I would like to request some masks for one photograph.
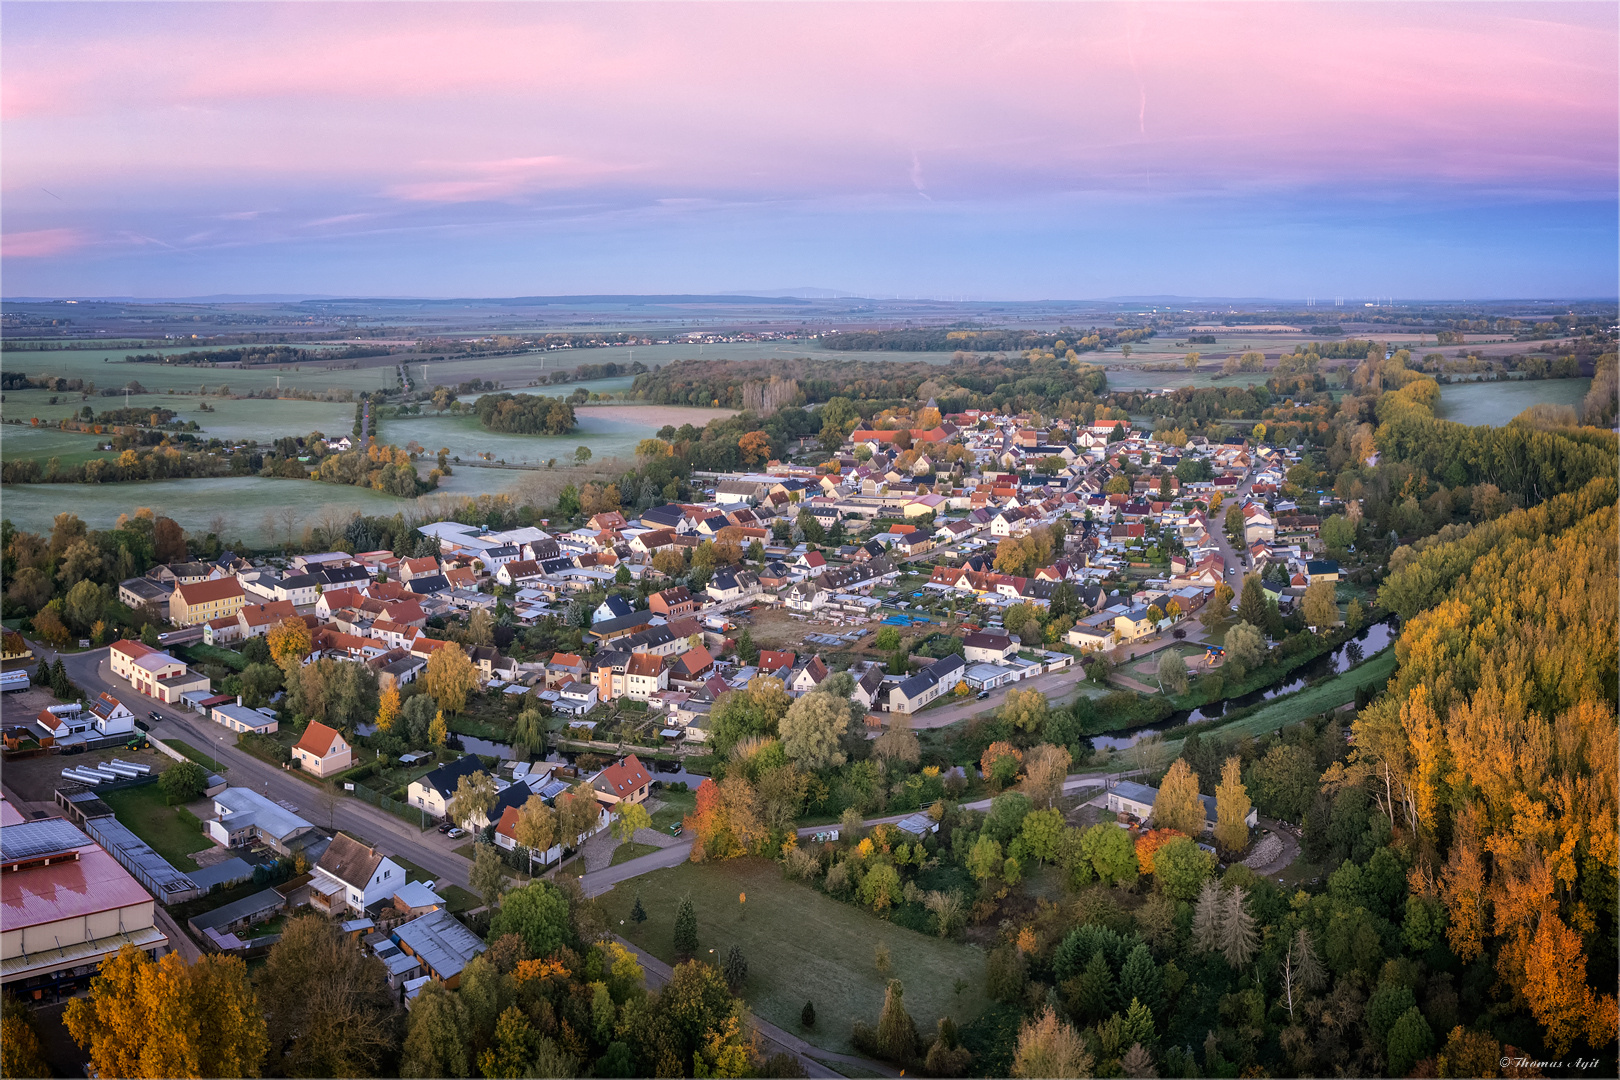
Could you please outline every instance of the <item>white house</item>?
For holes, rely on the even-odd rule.
[[[422,809],[432,816],[442,819],[448,815],[448,802],[455,794],[461,777],[486,770],[476,755],[468,755],[430,771],[411,783],[407,793],[409,805]]]
[[[132,733],[135,729],[135,718],[133,713],[117,699],[104,692],[90,705],[90,712],[94,718],[91,722],[100,736],[114,736]]]
[[[599,702],[599,693],[596,685],[580,682],[570,682],[559,688],[559,699],[556,707],[557,711],[579,716],[589,713]]]
[[[791,610],[806,613],[812,613],[826,604],[828,593],[813,581],[807,580],[798,582],[788,588],[783,594],[785,605]]]
[[[311,883],[312,901],[316,893],[336,898],[340,893],[344,905],[358,913],[363,912],[374,903],[392,900],[394,893],[406,880],[406,872],[389,858],[344,834],[338,833],[314,868],[314,879]]]
[[[1015,654],[1019,644],[1007,634],[990,631],[985,631],[968,635],[963,639],[964,657],[967,662],[999,663]]]

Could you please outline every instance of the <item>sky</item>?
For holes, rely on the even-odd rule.
[[[860,295],[1023,300],[1155,295],[1421,299],[1613,297],[1620,292],[1620,8],[1611,3],[830,4],[36,3],[0,3],[0,291],[6,296],[172,296],[279,293],[428,297],[832,289]]]

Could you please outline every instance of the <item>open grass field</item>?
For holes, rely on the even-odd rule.
[[[542,464],[548,460],[571,461],[578,445],[591,449],[593,463],[609,457],[633,458],[635,445],[669,423],[677,427],[689,423],[700,429],[713,419],[732,415],[732,410],[646,405],[576,406],[577,431],[566,435],[522,435],[485,431],[474,416],[431,415],[383,420],[381,438],[401,446],[414,440],[431,451],[446,448],[451,456],[470,461],[487,452],[495,459],[516,464]]]
[[[211,847],[211,841],[202,833],[200,820],[184,807],[167,806],[164,797],[156,784],[149,785],[99,793],[101,798],[111,807],[118,821],[137,835],[179,870],[188,871],[198,868],[191,854]]]
[[[1453,383],[1442,387],[1438,415],[1446,419],[1470,425],[1505,425],[1521,412],[1533,405],[1544,403],[1578,406],[1590,387],[1590,378],[1521,381]]]
[[[0,455],[9,460],[34,458],[43,465],[52,458],[58,458],[63,466],[78,465],[94,458],[108,458],[117,456],[114,452],[97,450],[97,446],[106,441],[104,437],[28,425],[0,424]]]
[[[983,992],[984,956],[976,947],[919,935],[783,878],[779,865],[763,859],[747,858],[700,864],[686,863],[626,881],[601,898],[614,930],[667,963],[673,961],[673,923],[681,897],[690,893],[698,914],[698,934],[703,957],[712,949],[717,963],[733,944],[740,946],[749,964],[749,978],[740,991],[758,1016],[825,1049],[848,1053],[854,1020],[876,1024],[889,976],[902,980],[906,1007],[921,1029],[932,1031],[937,1018],[947,1014],[962,1025],[987,1005]],[[893,970],[887,976],[874,965],[874,949],[880,942],[889,948]],[[798,1018],[807,999],[815,1004],[817,1023],[813,1029],[801,1029]],[[638,893],[649,918],[639,926],[627,918]],[[966,984],[958,994],[958,979]]]
[[[304,436],[317,431],[329,436],[348,435],[353,428],[354,404],[314,401],[291,398],[266,399],[148,393],[128,395],[130,408],[173,409],[182,421],[196,421],[200,429],[199,436],[235,440],[257,439],[262,442],[286,435]],[[43,390],[8,391],[2,413],[6,419],[28,421],[33,417],[52,422],[77,414],[87,403],[97,412],[124,407],[124,396],[94,398],[82,403],[78,394],[56,394]],[[205,382],[215,388],[228,380],[213,377]],[[17,429],[7,424],[3,438],[9,440]],[[25,451],[7,448],[6,453],[24,456]],[[186,389],[195,391],[199,384],[194,382]],[[58,397],[57,405],[48,404],[51,397]],[[213,411],[203,411],[200,406],[206,403]]]
[[[229,541],[240,539],[262,547],[273,542],[265,530],[264,516],[288,505],[297,508],[299,533],[329,507],[346,517],[350,511],[386,515],[413,511],[416,502],[362,488],[338,486],[298,480],[230,477],[98,485],[80,484],[7,485],[4,492],[5,514],[18,528],[48,533],[55,514],[71,509],[93,529],[111,529],[119,516],[143,505],[172,518],[189,531],[206,535],[215,516],[223,516]],[[278,523],[274,540],[280,543],[282,526]]]

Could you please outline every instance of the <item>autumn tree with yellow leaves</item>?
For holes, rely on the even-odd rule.
[[[72,999],[62,1017],[64,1025],[99,1076],[138,1078],[197,1077],[259,1077],[267,1048],[266,1024],[242,959],[207,953],[193,965],[173,951],[155,962],[137,946],[124,945],[116,955],[104,961],[86,996]]]

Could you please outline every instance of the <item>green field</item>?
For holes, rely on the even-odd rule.
[[[9,460],[34,458],[43,466],[53,457],[58,458],[63,466],[78,465],[94,458],[116,457],[115,452],[98,450],[97,446],[106,441],[104,437],[24,424],[8,424],[0,425],[0,455]]]
[[[269,545],[264,516],[291,505],[298,513],[296,529],[300,533],[328,510],[344,518],[353,511],[383,515],[415,511],[417,502],[357,487],[347,487],[299,480],[250,477],[227,477],[114,484],[10,485],[4,489],[5,514],[18,528],[48,533],[54,516],[68,509],[77,514],[93,529],[111,529],[119,516],[144,505],[170,517],[189,531],[206,535],[215,516],[224,518],[227,543],[239,539],[258,545]],[[278,544],[282,538],[282,524],[274,524]]]
[[[627,842],[619,845],[614,851],[610,861],[610,865],[618,865],[631,859],[654,853],[661,849],[654,845],[632,842]]]
[[[158,409],[165,408],[175,411],[181,421],[194,421],[200,426],[199,437],[216,437],[226,440],[258,439],[265,442],[284,435],[306,436],[317,431],[332,437],[351,433],[354,417],[353,403],[311,401],[292,398],[265,399],[147,393],[128,396],[130,408]],[[8,391],[3,412],[5,419],[28,421],[34,417],[49,423],[74,415],[87,403],[97,412],[124,407],[125,396],[97,397],[82,403],[77,394],[54,394],[44,390]],[[209,379],[208,386],[217,388],[223,380]],[[7,424],[5,438],[18,429]],[[47,404],[51,396],[59,398],[56,405]],[[213,411],[202,411],[201,405],[207,403]],[[198,384],[194,383],[186,389],[196,391]],[[26,451],[6,451],[22,456]]]
[[[211,847],[211,842],[201,831],[201,823],[191,812],[182,807],[171,807],[167,805],[156,783],[101,793],[100,797],[111,807],[118,821],[147,843],[181,872],[198,869],[190,854]]]
[[[785,879],[776,863],[756,857],[660,869],[623,883],[601,898],[614,930],[667,963],[673,961],[673,924],[680,897],[690,894],[696,907],[701,955],[719,962],[733,944],[741,947],[750,969],[741,993],[758,1016],[825,1049],[848,1053],[853,1021],[877,1022],[888,977],[874,966],[874,947],[881,942],[891,951],[892,975],[905,985],[905,1005],[921,1030],[932,1032],[938,1016],[949,1015],[961,1025],[984,1009],[984,955],[975,947],[921,935]],[[798,1020],[807,998],[815,1004],[817,1022],[814,1029],[802,1030]],[[649,918],[639,926],[627,918],[638,893]],[[959,994],[955,989],[958,979],[967,983]]]
[[[1590,387],[1591,378],[1456,383],[1442,386],[1438,414],[1442,418],[1470,425],[1504,425],[1532,405],[1544,403],[1567,405],[1578,407]]]

